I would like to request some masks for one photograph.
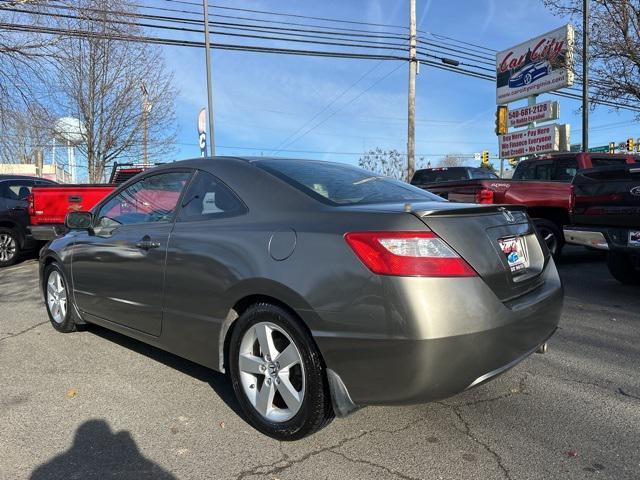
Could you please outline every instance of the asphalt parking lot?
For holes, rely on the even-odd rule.
[[[438,403],[398,408],[369,407],[334,422],[316,435],[297,442],[281,443],[259,434],[242,419],[226,377],[141,343],[97,327],[67,335],[56,333],[49,324],[37,285],[37,263],[32,258],[0,272],[0,479],[73,479],[405,479],[640,479],[640,289],[617,284],[609,275],[600,254],[577,248],[568,250],[559,267],[567,291],[561,325],[546,355],[534,355],[493,382]]]

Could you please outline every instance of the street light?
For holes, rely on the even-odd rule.
[[[457,67],[460,65],[460,62],[457,60],[445,57],[441,57],[440,59],[442,63],[448,65],[452,66]]]

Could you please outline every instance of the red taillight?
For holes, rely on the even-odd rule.
[[[28,206],[28,213],[30,217],[36,216],[35,215],[34,195],[33,194],[29,194],[27,198]]]
[[[494,204],[494,190],[483,188],[476,191],[475,196],[475,203],[482,204]]]
[[[575,213],[575,200],[576,200],[575,196],[575,192],[574,185],[571,185],[570,188],[569,210],[569,214]]]
[[[450,247],[433,232],[353,232],[345,234],[345,240],[364,264],[374,273],[382,275],[405,276],[445,277],[467,277],[476,276],[476,272]]]

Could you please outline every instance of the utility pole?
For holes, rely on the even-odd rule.
[[[410,182],[415,170],[415,86],[417,62],[416,55],[416,0],[409,0],[410,6],[410,25],[409,48],[409,75],[408,98],[408,127],[407,150],[407,181]]]
[[[146,167],[148,164],[148,115],[149,111],[148,96],[148,92],[144,81],[141,85],[141,89],[143,97],[142,108],[143,137],[143,163]]]
[[[582,68],[583,78],[582,101],[582,152],[588,152],[588,143],[589,139],[588,135],[589,121],[589,95],[588,88],[589,84],[588,69],[588,65],[589,57],[588,53],[589,43],[589,0],[583,0],[583,23]]]
[[[210,49],[209,27],[208,0],[203,0],[204,27],[205,35],[205,49],[206,59],[207,81],[208,106],[209,132],[210,155],[215,156],[214,125],[213,101],[212,86],[211,58]]]

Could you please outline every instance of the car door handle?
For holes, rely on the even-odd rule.
[[[147,250],[160,247],[160,243],[158,242],[154,242],[150,240],[142,240],[136,243],[136,247],[140,248],[141,249]]]

